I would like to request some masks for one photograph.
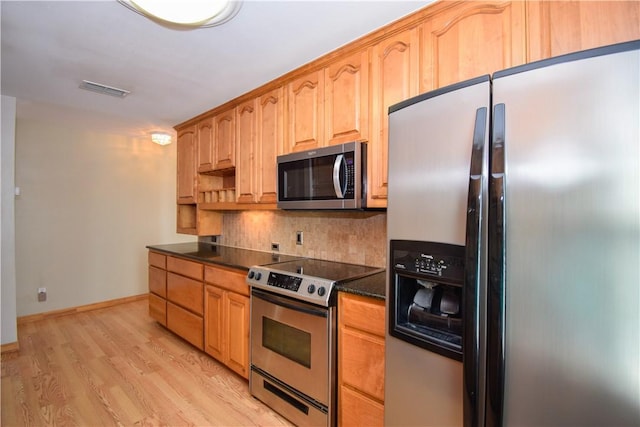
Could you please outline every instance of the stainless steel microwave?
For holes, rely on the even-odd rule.
[[[350,142],[348,143],[278,156],[277,163],[278,194],[277,207],[284,209],[366,209],[366,144],[361,142]]]

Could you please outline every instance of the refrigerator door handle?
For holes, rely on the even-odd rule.
[[[464,427],[476,427],[481,425],[480,415],[482,412],[479,406],[480,386],[480,321],[481,251],[481,227],[483,207],[483,191],[485,171],[485,154],[487,119],[488,108],[484,107],[476,110],[470,168],[466,223],[465,250],[465,263],[463,324],[463,399]]]
[[[488,256],[487,337],[487,378],[486,401],[486,427],[502,426],[503,420],[504,394],[505,348],[505,247],[505,151],[506,140],[505,135],[505,121],[506,115],[505,104],[495,104],[493,114],[493,121],[489,191]]]

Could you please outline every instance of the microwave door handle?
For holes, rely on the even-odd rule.
[[[338,154],[334,162],[333,173],[333,182],[335,193],[338,198],[344,198],[344,194],[346,190],[346,188],[343,190],[341,183],[340,176],[340,170],[342,165],[346,163],[343,154]]]

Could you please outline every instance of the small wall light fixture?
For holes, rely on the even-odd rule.
[[[151,141],[155,143],[163,146],[166,145],[171,144],[172,140],[172,136],[170,134],[163,132],[153,132],[151,135]]]

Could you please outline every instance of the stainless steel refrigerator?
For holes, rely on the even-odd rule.
[[[424,426],[640,426],[640,41],[584,51],[506,70],[427,93],[389,108],[388,260],[385,389],[385,425]]]

